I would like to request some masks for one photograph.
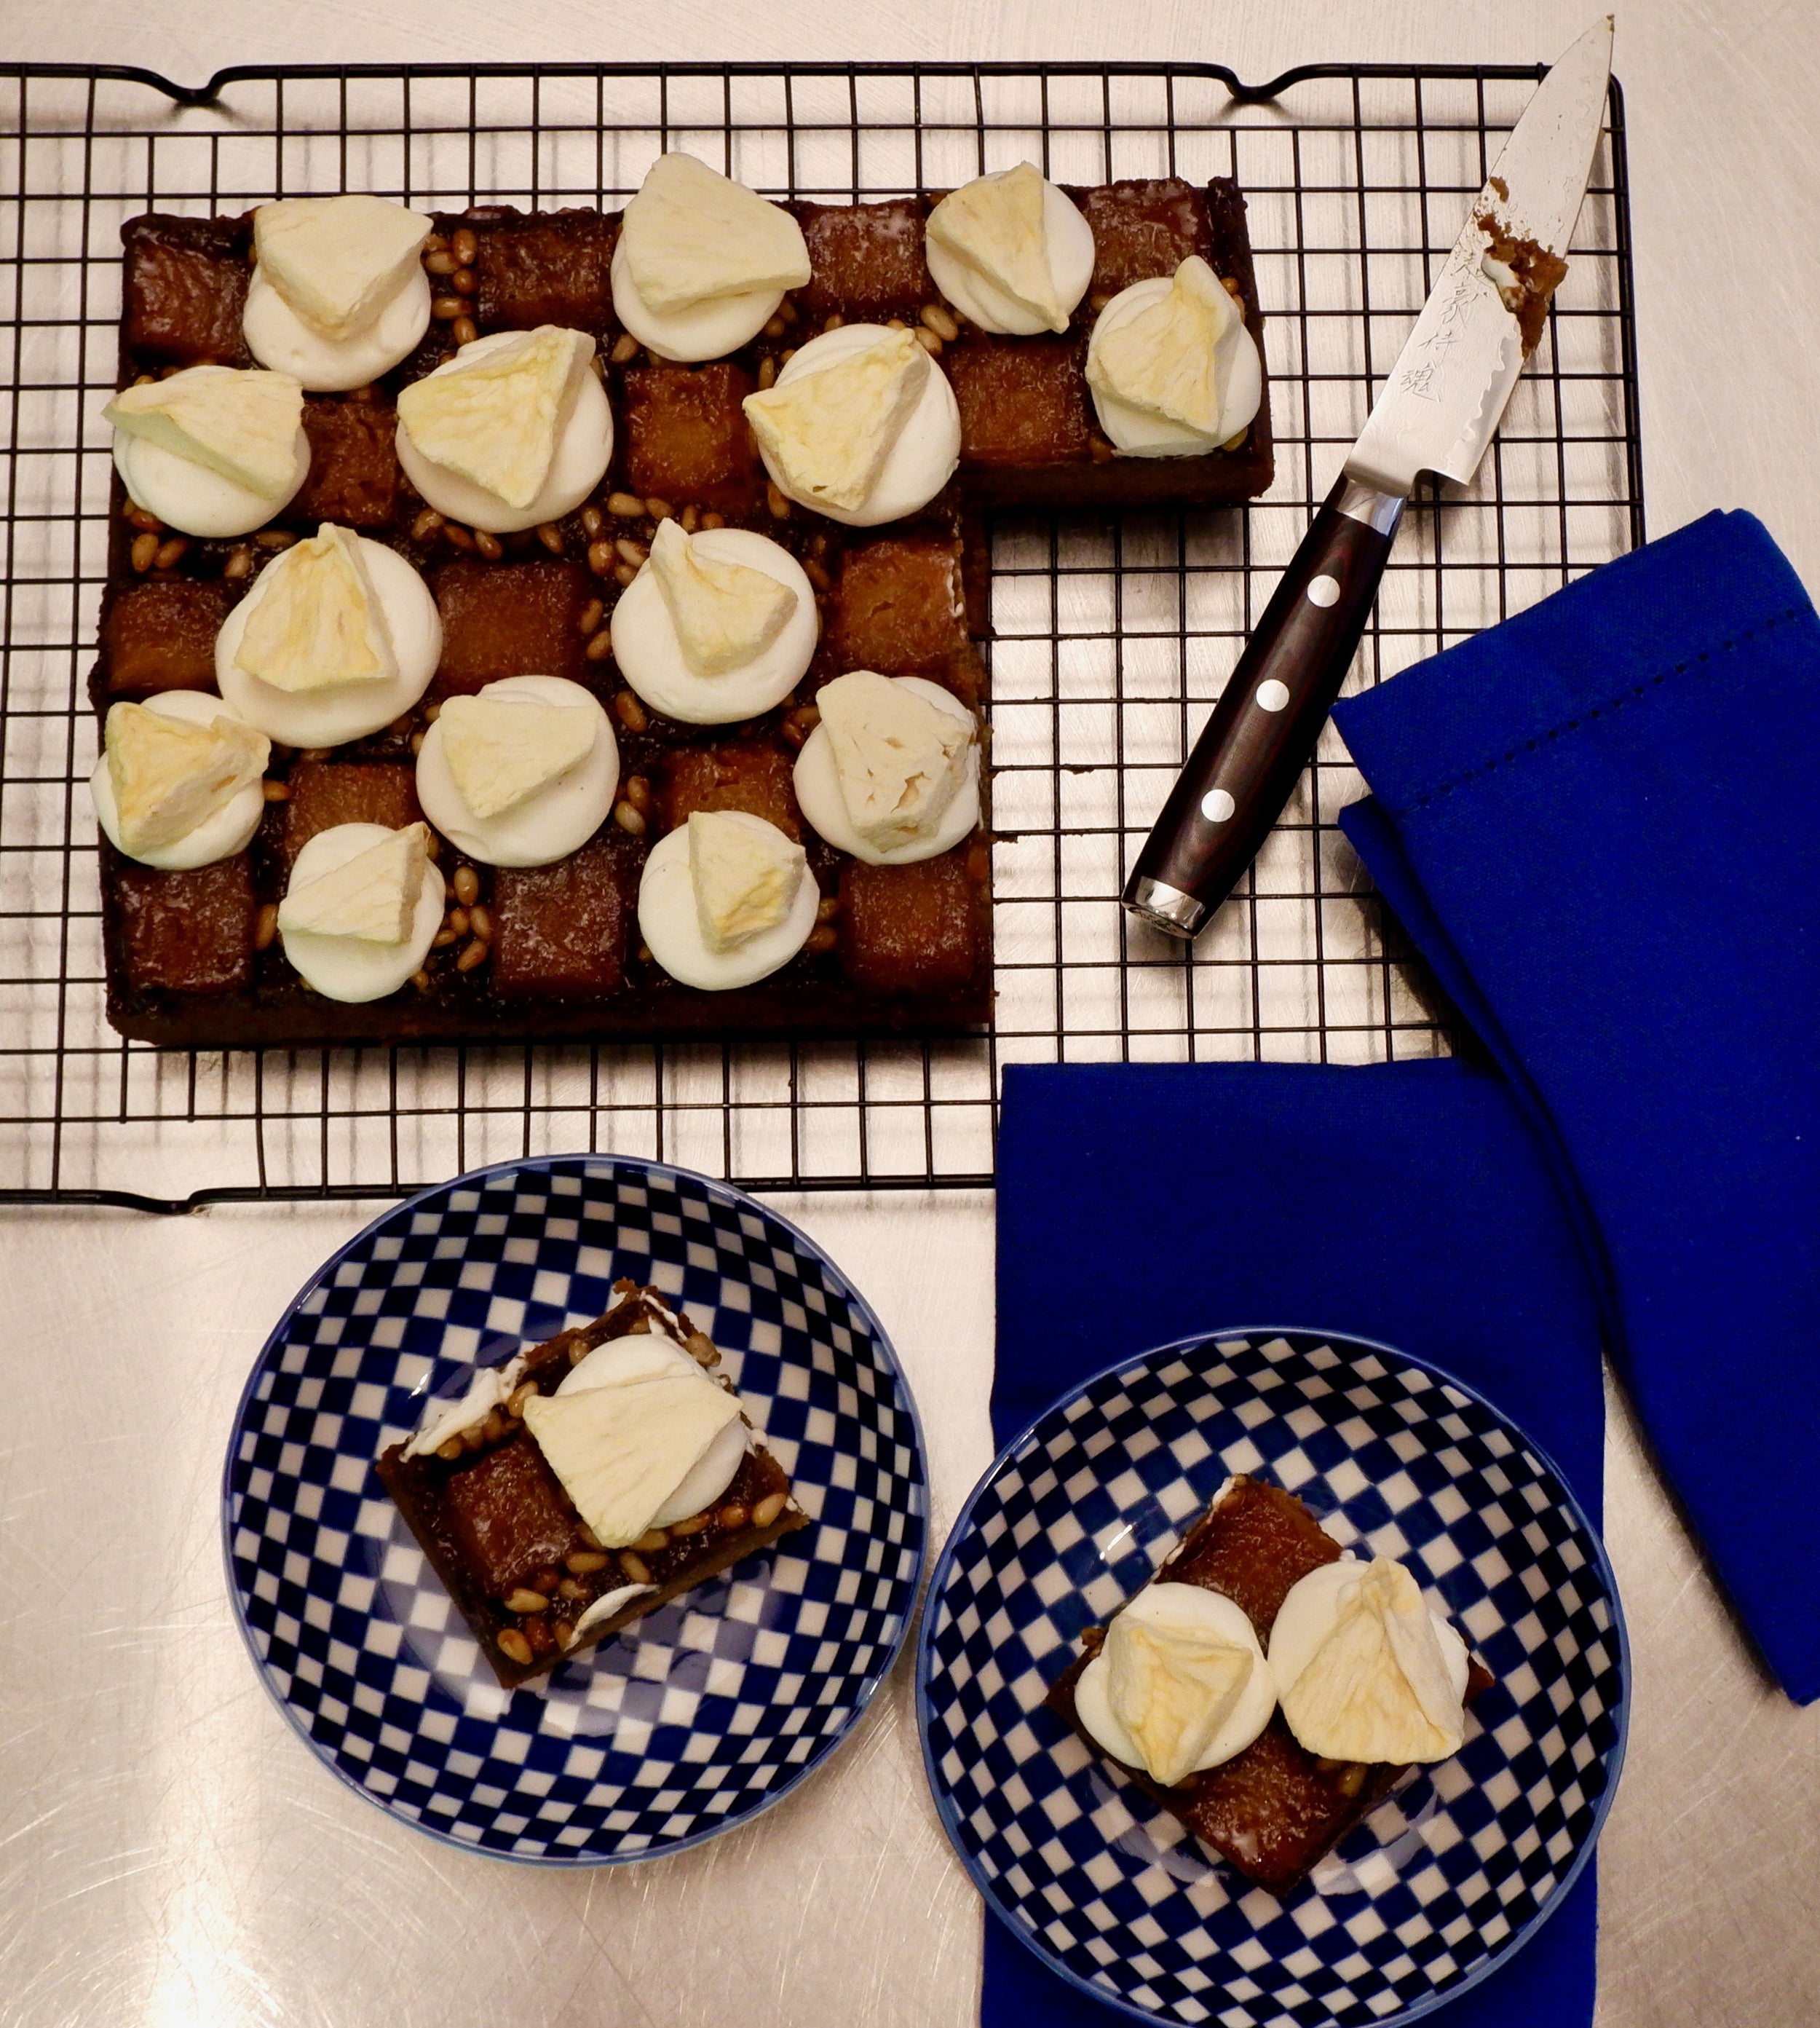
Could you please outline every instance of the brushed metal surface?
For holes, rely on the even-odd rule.
[[[523,2020],[585,2028],[716,2028],[731,2017],[779,2028],[899,2028],[967,2022],[977,1997],[980,1913],[923,1793],[903,1673],[819,1780],[749,1829],[675,1860],[572,1880],[442,1851],[342,1790],[300,1749],[257,1684],[228,1615],[215,1523],[220,1453],[238,1390],[264,1333],[310,1269],[364,1219],[334,1206],[235,1212],[161,1225],[122,1216],[13,1215],[0,1234],[0,2028],[427,2028]],[[1653,527],[1664,532],[1715,505],[1752,506],[1813,584],[1820,584],[1820,378],[1811,371],[1820,265],[1788,254],[1820,243],[1820,22],[1807,0],[1624,0],[1615,56],[1629,115],[1645,446]],[[1607,1534],[1636,1644],[1636,1697],[1627,1772],[1602,1846],[1601,2028],[1808,2028],[1820,2018],[1820,1708],[1798,1712],[1767,1686],[1718,1600],[1618,1406],[1607,1446]],[[733,13],[667,1],[584,15],[568,0],[516,0],[509,20],[479,0],[316,0],[308,9],[247,4],[227,18],[212,0],[9,0],[9,50],[21,58],[150,64],[193,80],[224,61],[835,57],[1217,57],[1252,79],[1323,58],[1526,62],[1565,47],[1593,11],[1583,0],[1382,0],[1337,9],[1322,0],[1161,0],[1108,26],[1102,0],[884,0],[860,13],[790,0]],[[782,1201],[876,1303],[905,1360],[930,1441],[937,1539],[985,1462],[992,1318],[990,1201],[893,1197],[868,1202]]]

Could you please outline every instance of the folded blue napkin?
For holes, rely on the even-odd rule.
[[[1580,1244],[1542,1151],[1502,1079],[1455,1060],[1357,1068],[1252,1065],[1009,1067],[1004,1075],[997,1178],[997,1357],[992,1404],[995,1436],[1001,1445],[1061,1393],[1123,1354],[1219,1327],[1300,1326],[1375,1338],[1443,1367],[1483,1392],[1549,1452],[1596,1523],[1600,1510],[1603,1412],[1597,1307]],[[1590,1867],[1536,1937],[1481,1985],[1430,2017],[1441,2028],[1584,2028],[1593,2011],[1596,1885]],[[1057,1978],[995,1920],[987,1921],[982,2028],[1107,2028],[1112,2013]]]
[[[1714,514],[1585,578],[1519,616],[1340,706],[1335,718],[1373,793],[1340,820],[1376,880],[1545,1137],[1595,1262],[1609,1344],[1670,1482],[1763,1656],[1792,1698],[1820,1697],[1820,1566],[1806,1501],[1820,1439],[1820,836],[1813,785],[1820,742],[1820,621],[1792,568],[1755,518]]]

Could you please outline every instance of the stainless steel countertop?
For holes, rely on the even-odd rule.
[[[219,1553],[217,1481],[232,1409],[257,1346],[297,1286],[366,1216],[337,1207],[235,1209],[163,1223],[116,1214],[13,1213],[0,1219],[0,1368],[8,1403],[0,1458],[0,2028],[231,2028],[545,2022],[694,2028],[736,2015],[779,2028],[965,2022],[976,2007],[981,1911],[936,1823],[916,1755],[906,1669],[823,1773],[757,1823],[677,1859],[575,1876],[509,1867],[437,1847],[339,1788],[296,1742],[250,1669],[227,1604]],[[1625,0],[1616,61],[1629,101],[1646,475],[1654,533],[1713,506],[1749,505],[1820,585],[1820,389],[1811,354],[1820,320],[1820,155],[1811,111],[1820,92],[1820,13],[1805,0]],[[1604,1843],[1600,2028],[1805,2028],[1820,2018],[1820,1708],[1800,1712],[1769,1687],[1737,1635],[1616,1403],[1607,1449],[1607,1529],[1636,1645],[1636,1698],[1629,1763]],[[1320,58],[1527,61],[1556,54],[1585,24],[1592,0],[1154,6],[1110,20],[1100,0],[883,0],[861,13],[786,0],[738,15],[661,0],[626,13],[517,0],[508,13],[468,0],[246,1],[230,15],[202,0],[10,0],[8,53],[32,59],[144,63],[188,82],[228,61],[446,58],[1166,56],[1222,60],[1251,79]],[[990,1199],[897,1194],[782,1200],[879,1308],[904,1357],[930,1437],[938,1540],[986,1460],[992,1323]]]

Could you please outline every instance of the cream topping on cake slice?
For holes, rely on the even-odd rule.
[[[838,676],[816,693],[821,727],[827,731],[843,800],[854,831],[870,846],[887,850],[931,835],[966,779],[968,751],[975,738],[973,723],[941,709],[904,684],[866,670]]]
[[[739,811],[697,811],[688,818],[690,868],[703,942],[712,953],[726,953],[781,926],[789,919],[807,867],[804,849],[765,820]]]
[[[696,675],[723,675],[751,664],[777,639],[797,609],[797,594],[766,572],[715,554],[670,517],[660,523],[650,546],[648,565],[656,580],[686,661]]]
[[[1190,255],[1170,277],[1141,281],[1115,296],[1097,317],[1089,346],[1086,376],[1101,423],[1118,449],[1134,455],[1167,456],[1204,453],[1228,442],[1251,423],[1262,402],[1262,371],[1256,345],[1245,324],[1243,309],[1204,259]]]
[[[802,373],[745,398],[743,406],[768,461],[782,474],[784,489],[808,503],[856,510],[865,505],[934,369],[929,354],[908,330],[881,329],[877,337],[815,371]]]
[[[428,866],[428,828],[421,821],[386,834],[338,865],[309,879],[293,879],[279,909],[279,930],[387,946],[402,945],[410,935]]]
[[[520,694],[483,694],[449,698],[439,715],[442,748],[460,793],[475,816],[486,820],[514,808],[573,768],[594,749],[599,723],[597,712]]]
[[[1027,161],[1008,170],[983,176],[949,194],[931,211],[927,229],[932,272],[940,287],[969,316],[985,329],[1064,331],[1091,276],[1094,250],[1090,228],[1060,191]]]
[[[559,430],[589,371],[594,342],[586,334],[549,324],[530,331],[495,335],[462,348],[453,359],[401,392],[398,402],[399,424],[420,455],[518,510],[529,506],[542,492],[557,455]]]

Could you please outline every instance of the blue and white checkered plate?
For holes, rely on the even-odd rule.
[[[1000,1456],[974,1493],[936,1569],[920,1639],[917,1694],[926,1763],[945,1826],[991,1911],[1063,1977],[1141,2020],[1247,2028],[1374,2028],[1414,2020],[1478,1980],[1536,1930],[1589,1858],[1622,1760],[1629,1663],[1618,1600],[1601,1544],[1549,1461],[1489,1404],[1448,1377],[1385,1346],[1294,1331],[1242,1331],[1166,1346],[1100,1375],[1047,1411]],[[1285,1901],[1250,1886],[1076,1738],[1042,1703],[1089,1625],[1104,1623],[1153,1572],[1230,1473],[1252,1473],[1295,1492],[1344,1547],[1406,1560],[1431,1598],[1444,1605],[1496,1680],[1471,1706],[1464,1749],[1388,1797]]]
[[[461,1845],[527,1862],[595,1865],[675,1850],[732,1827],[777,1800],[826,1757],[855,1724],[902,1645],[923,1567],[926,1495],[923,1447],[912,1402],[879,1321],[811,1240],[768,1208],[727,1186],[643,1160],[579,1156],[527,1160],[464,1176],[390,1210],[325,1264],[291,1305],[257,1360],[236,1417],[224,1478],[224,1531],[230,1591],[257,1667],[283,1711],[320,1758],[364,1796],[411,1824]],[[419,1427],[427,1397],[462,1394],[471,1372],[604,1312],[619,1276],[653,1285],[714,1338],[741,1399],[813,1523],[641,1620],[535,1686],[505,1692],[373,1471],[379,1453]]]

